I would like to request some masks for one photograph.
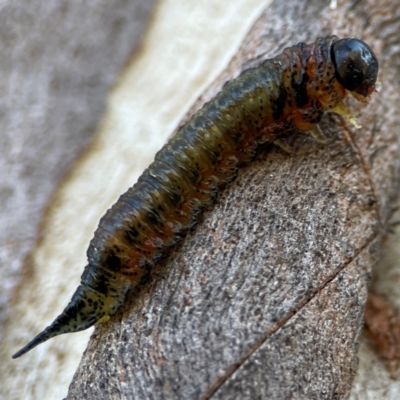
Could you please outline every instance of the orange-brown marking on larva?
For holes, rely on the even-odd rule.
[[[257,67],[244,71],[235,79],[225,84],[222,90],[181,126],[169,141],[155,156],[155,160],[141,176],[136,184],[123,195],[101,220],[87,251],[88,263],[83,272],[81,283],[67,307],[53,323],[12,357],[19,357],[39,344],[59,334],[85,329],[108,318],[115,313],[124,301],[129,290],[139,285],[148,274],[151,267],[164,253],[166,249],[176,243],[185,231],[194,225],[201,209],[211,203],[220,187],[234,179],[238,168],[250,162],[255,154],[256,147],[261,143],[273,142],[285,148],[280,136],[296,128],[309,131],[321,141],[321,133],[316,129],[324,111],[331,110],[345,116],[355,124],[355,119],[341,100],[349,93],[361,100],[367,99],[374,90],[378,71],[378,63],[371,49],[364,43],[356,39],[339,39],[335,36],[318,39],[310,45],[302,43],[284,50],[283,54],[260,63]]]

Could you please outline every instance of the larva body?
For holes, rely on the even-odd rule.
[[[139,284],[148,274],[152,265],[163,255],[165,249],[176,243],[185,231],[195,223],[198,212],[211,202],[220,187],[235,178],[238,168],[252,160],[259,143],[279,141],[279,136],[292,130],[312,130],[321,118],[324,111],[332,110],[352,118],[342,102],[348,92],[364,102],[374,90],[378,69],[378,62],[371,49],[364,43],[355,39],[338,39],[335,35],[325,38],[318,38],[314,43],[307,45],[302,43],[284,50],[282,54],[261,63],[258,67],[244,71],[239,77],[225,84],[222,90],[178,129],[175,135],[157,154],[154,161],[131,189],[120,197],[116,204],[102,218],[87,251],[88,263],[83,273],[80,285],[63,313],[47,328],[12,357],[18,357],[50,338],[63,333],[83,330],[114,314],[125,300],[128,291]]]

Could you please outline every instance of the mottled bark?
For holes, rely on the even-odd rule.
[[[257,22],[228,68],[191,110],[195,109],[220,89],[224,82],[255,63],[251,58],[263,59],[275,55],[286,46],[302,41],[309,42],[319,35],[337,34],[342,37],[356,37],[364,40],[376,51],[381,67],[381,87],[368,106],[349,101],[363,128],[356,130],[340,117],[326,114],[321,126],[328,139],[326,146],[318,143],[305,134],[297,134],[289,139],[293,151],[290,155],[273,146],[266,146],[252,165],[242,170],[236,181],[225,190],[195,229],[154,269],[149,283],[138,293],[132,293],[125,307],[109,322],[96,330],[71,385],[67,399],[144,399],[217,399],[347,398],[357,366],[357,351],[369,278],[398,189],[399,167],[399,87],[397,77],[400,65],[398,49],[400,31],[396,4],[387,1],[377,4],[371,1],[339,4],[337,10],[330,10],[327,3],[315,0],[279,2],[270,6]]]

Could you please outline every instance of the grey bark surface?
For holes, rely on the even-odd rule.
[[[350,101],[352,108],[363,128],[357,131],[341,118],[328,113],[320,124],[329,141],[325,146],[300,133],[289,138],[293,153],[287,154],[273,146],[266,146],[253,164],[240,172],[236,181],[220,194],[215,205],[206,211],[201,222],[165,259],[154,267],[150,281],[139,293],[132,293],[123,309],[108,323],[96,329],[70,387],[67,399],[255,399],[343,399],[348,398],[357,366],[358,341],[363,322],[363,312],[371,269],[378,256],[385,225],[392,212],[393,199],[397,196],[400,161],[398,104],[399,100],[399,22],[397,6],[394,2],[363,2],[341,3],[332,11],[324,2],[316,1],[291,1],[273,4],[258,20],[227,69],[194,106],[192,112],[218,91],[226,80],[263,59],[276,55],[286,46],[334,33],[342,37],[356,37],[365,40],[375,51],[380,61],[381,87],[368,106]]]
[[[139,43],[139,35],[146,23],[153,1],[96,0],[91,2],[14,0],[2,2],[0,10],[0,85],[1,89],[0,114],[0,221],[1,225],[0,238],[0,334],[8,302],[21,277],[26,258],[40,236],[39,223],[43,217],[45,208],[54,190],[70,164],[84,148],[95,129],[103,112],[108,91],[128,57],[133,54]]]

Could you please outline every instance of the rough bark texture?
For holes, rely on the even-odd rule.
[[[96,330],[72,383],[67,399],[177,399],[216,398],[225,399],[348,398],[357,365],[357,351],[369,276],[378,252],[385,225],[392,211],[391,204],[398,191],[399,163],[399,93],[398,76],[400,64],[398,50],[400,30],[396,4],[388,1],[377,4],[371,1],[339,3],[337,10],[330,10],[324,1],[277,2],[261,16],[227,70],[197,103],[196,108],[219,90],[225,80],[254,64],[251,58],[263,59],[277,54],[283,47],[302,41],[310,42],[318,35],[334,34],[361,38],[371,45],[380,60],[382,86],[369,105],[350,103],[363,128],[357,131],[340,118],[329,114],[324,117],[322,127],[329,140],[323,146],[302,133],[289,140],[294,151],[289,155],[272,146],[267,146],[252,165],[242,171],[235,182],[220,195],[215,206],[206,212],[203,220],[169,256],[155,267],[150,281],[140,293],[132,293],[125,307],[109,322]]]
[[[145,26],[153,1],[97,0],[88,3],[54,0],[40,1],[13,0],[2,2],[0,9],[0,84],[1,90],[0,113],[0,223],[3,228],[0,233],[0,334],[6,312],[6,307],[12,292],[20,278],[25,259],[40,235],[38,225],[43,215],[43,211],[60,179],[71,162],[88,142],[103,112],[107,93],[124,63],[137,47],[140,31]]]

